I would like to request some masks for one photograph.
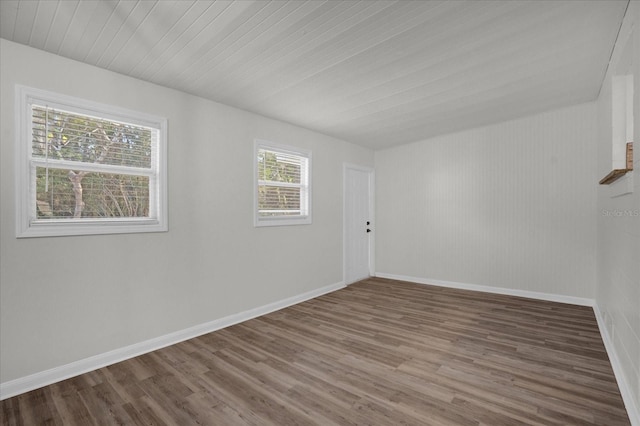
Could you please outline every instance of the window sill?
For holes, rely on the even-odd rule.
[[[116,220],[100,221],[88,219],[86,220],[78,220],[71,223],[65,220],[58,220],[34,221],[29,225],[18,231],[16,238],[49,237],[68,236],[91,235],[120,234],[137,233],[164,232],[168,231],[168,225],[155,219],[125,220]]]
[[[285,226],[304,225],[308,225],[312,223],[311,216],[303,216],[305,217],[289,218],[277,218],[261,219],[257,219],[254,224],[255,227],[262,227]]]

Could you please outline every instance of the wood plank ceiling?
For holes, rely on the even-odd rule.
[[[101,0],[56,0],[29,1],[1,0],[0,5],[0,37],[103,68],[298,125],[374,149],[378,149],[591,100],[597,97],[628,1],[309,1]]]

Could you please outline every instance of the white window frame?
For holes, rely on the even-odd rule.
[[[30,87],[16,85],[15,110],[16,131],[15,144],[16,238],[132,233],[163,232],[168,231],[167,185],[167,120],[160,117]],[[126,218],[36,219],[36,187],[35,170],[37,161],[32,158],[32,104],[43,105],[65,111],[148,127],[157,130],[157,148],[154,152],[149,177],[149,217],[141,218]],[[112,166],[102,165],[102,168],[118,170]]]
[[[253,162],[254,176],[254,227],[277,226],[303,225],[312,223],[312,154],[310,150],[279,144],[263,140],[254,140],[254,158]],[[297,216],[285,216],[261,217],[259,214],[259,187],[261,184],[258,173],[258,152],[262,149],[278,152],[285,154],[299,156],[307,159],[306,175],[301,176],[302,183],[301,206],[302,213]]]

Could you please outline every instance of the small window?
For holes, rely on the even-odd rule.
[[[34,89],[17,86],[18,105],[17,160],[17,237],[27,237],[167,231],[166,196],[166,120],[139,113]]]
[[[311,167],[311,152],[289,147],[285,147],[261,141],[255,141],[255,163],[254,167],[256,179],[255,208],[255,226],[271,226],[305,224],[311,224],[311,187],[310,183]]]

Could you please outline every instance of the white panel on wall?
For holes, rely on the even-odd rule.
[[[376,268],[381,273],[587,298],[595,297],[596,211],[595,165],[596,111],[594,102],[577,106],[376,152],[377,221],[378,225]]]

